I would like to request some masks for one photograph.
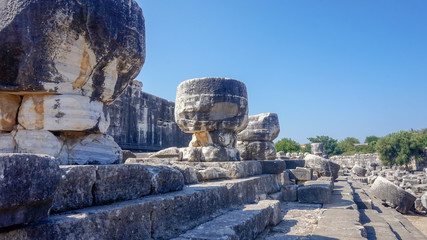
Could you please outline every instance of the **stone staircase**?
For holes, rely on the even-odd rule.
[[[276,166],[278,162],[261,163],[257,161],[238,162],[222,164],[216,163],[190,164],[185,168],[172,167],[176,163],[162,162],[163,166],[147,166],[149,161],[141,161],[132,160],[130,166],[138,165],[143,167],[132,167],[112,165],[99,168],[91,166],[63,167],[67,185],[82,186],[75,189],[63,189],[59,191],[82,191],[84,184],[106,185],[107,189],[113,189],[116,180],[110,178],[114,171],[126,176],[126,171],[148,171],[146,179],[151,181],[151,195],[133,198],[133,194],[120,192],[121,198],[110,196],[100,203],[94,200],[92,205],[81,205],[80,209],[70,208],[66,197],[74,195],[61,193],[61,198],[56,199],[58,212],[43,220],[28,224],[17,225],[0,230],[0,239],[174,239],[178,240],[191,239],[252,239],[263,240],[292,239],[425,239],[425,236],[404,217],[393,209],[385,206],[377,199],[370,197],[367,185],[340,176],[331,184],[333,188],[329,203],[284,202],[288,181],[286,172],[273,173],[275,169],[263,166]],[[168,184],[160,181],[180,172],[193,172],[201,181],[195,184],[187,184],[183,188],[163,189]],[[93,182],[81,177],[84,172],[92,172],[96,177]],[[327,178],[319,178],[317,182],[326,186]],[[301,187],[306,188],[312,185],[314,181],[308,181]],[[94,199],[98,197],[96,191],[89,189]],[[208,169],[215,169],[214,174],[206,174]],[[187,182],[186,176],[182,176],[181,182]],[[131,185],[137,183],[129,182],[129,189],[134,189]],[[117,199],[109,203],[108,199]],[[75,179],[82,179],[79,184]],[[125,181],[122,177],[119,182]]]
[[[368,239],[412,239],[426,239],[426,237],[408,220],[401,214],[394,209],[386,206],[379,200],[373,197],[372,196],[367,185],[356,182],[352,182],[352,184],[356,198],[360,199],[359,204],[360,220],[366,230]]]

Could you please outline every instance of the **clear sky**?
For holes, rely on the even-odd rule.
[[[245,83],[248,90],[250,115],[273,111],[279,115],[281,131],[276,141],[284,137],[293,139],[302,144],[308,142],[307,138],[319,135],[326,135],[341,140],[347,137],[355,137],[362,141],[369,135],[382,136],[402,130],[427,128],[427,0],[398,1],[388,0],[357,0],[352,1],[332,0],[300,1],[268,0],[137,0],[143,10],[146,22],[146,43],[147,55],[145,64],[137,79],[145,84],[142,90],[174,102],[177,84],[187,79],[203,77],[224,77],[237,79]]]

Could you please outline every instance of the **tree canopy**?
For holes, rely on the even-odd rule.
[[[381,138],[378,140],[375,148],[378,153],[381,160],[385,165],[405,165],[409,163],[411,157],[414,157],[422,162],[423,158],[421,156],[426,145],[423,143],[427,136],[419,132],[413,131],[399,131],[401,132],[393,133]]]
[[[288,152],[292,153],[293,152],[299,152],[301,149],[300,144],[293,140],[289,138],[283,138],[277,142],[276,143],[275,145],[276,151],[282,151],[286,153]]]
[[[353,137],[348,137],[343,140],[337,143],[336,154],[352,154],[356,153],[356,147],[353,145],[360,143],[358,139]]]

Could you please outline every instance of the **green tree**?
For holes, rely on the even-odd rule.
[[[377,142],[379,139],[379,137],[375,136],[371,135],[373,136],[367,136],[365,139],[364,143],[366,143],[370,144],[372,142]]]
[[[358,139],[353,137],[348,137],[343,140],[337,143],[336,154],[343,154],[350,155],[356,153],[356,148],[354,145],[354,144],[358,144],[360,143]]]
[[[423,144],[424,135],[418,132],[410,131],[399,131],[401,132],[391,134],[379,139],[376,144],[375,148],[378,153],[381,160],[385,165],[405,165],[409,163],[411,157],[414,157],[422,162],[423,159],[421,155],[425,146]]]
[[[332,155],[336,154],[337,140],[332,138],[328,136],[316,136],[316,138],[308,138],[308,140],[312,143],[323,143],[323,146],[324,152],[325,150],[328,155]]]
[[[277,152],[282,151],[286,153],[289,152],[299,152],[301,149],[300,144],[293,140],[289,138],[283,138],[274,144]]]

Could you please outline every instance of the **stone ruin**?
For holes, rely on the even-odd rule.
[[[194,134],[188,148],[182,149],[183,155],[183,160],[192,162],[233,161],[240,161],[240,154],[236,147],[237,137],[237,133],[245,129],[248,123],[248,103],[246,87],[244,83],[233,79],[219,78],[201,78],[199,79],[191,79],[183,82],[177,87],[175,114],[175,119],[179,127],[185,132]]]
[[[105,107],[117,98],[140,71],[145,59],[144,19],[141,10],[135,1],[110,0],[106,1],[37,1],[19,0],[9,1],[1,7],[0,42],[0,92],[1,106],[0,110],[1,152],[49,154],[59,159],[61,164],[104,164],[119,163],[122,157],[120,147],[116,144],[111,136],[105,134],[111,121]]]
[[[265,113],[263,114],[249,116],[249,122],[247,128],[240,132],[238,136],[237,148],[241,154],[241,160],[272,160],[276,159],[276,150],[273,141],[279,134],[280,130],[279,121],[277,114],[273,113]]]
[[[290,159],[282,154],[276,155],[273,142],[280,130],[277,114],[270,113],[248,116],[248,101],[245,84],[237,80],[221,78],[190,79],[178,85],[175,112],[176,123],[183,131],[193,134],[190,146],[182,148],[173,147],[154,153],[134,153],[121,165],[121,150],[111,136],[106,135],[109,119],[106,107],[122,93],[141,68],[145,58],[143,13],[135,1],[109,0],[105,1],[19,0],[0,5],[0,101],[0,239],[281,239],[285,238],[336,239],[375,239],[380,236],[389,239],[425,239],[421,232],[370,196],[374,195],[400,210],[407,206],[387,200],[389,193],[377,194],[382,178],[378,176],[370,192],[365,185],[359,186],[361,176],[340,176],[350,172],[341,169],[339,164],[316,154],[299,155],[297,159]],[[384,168],[377,173],[400,178],[399,172],[390,173]],[[353,168],[355,174],[366,174],[377,170]],[[391,192],[396,190],[388,183],[384,183]],[[403,178],[406,184],[415,178]],[[292,214],[303,218],[292,219]],[[376,208],[387,217],[382,217]]]

